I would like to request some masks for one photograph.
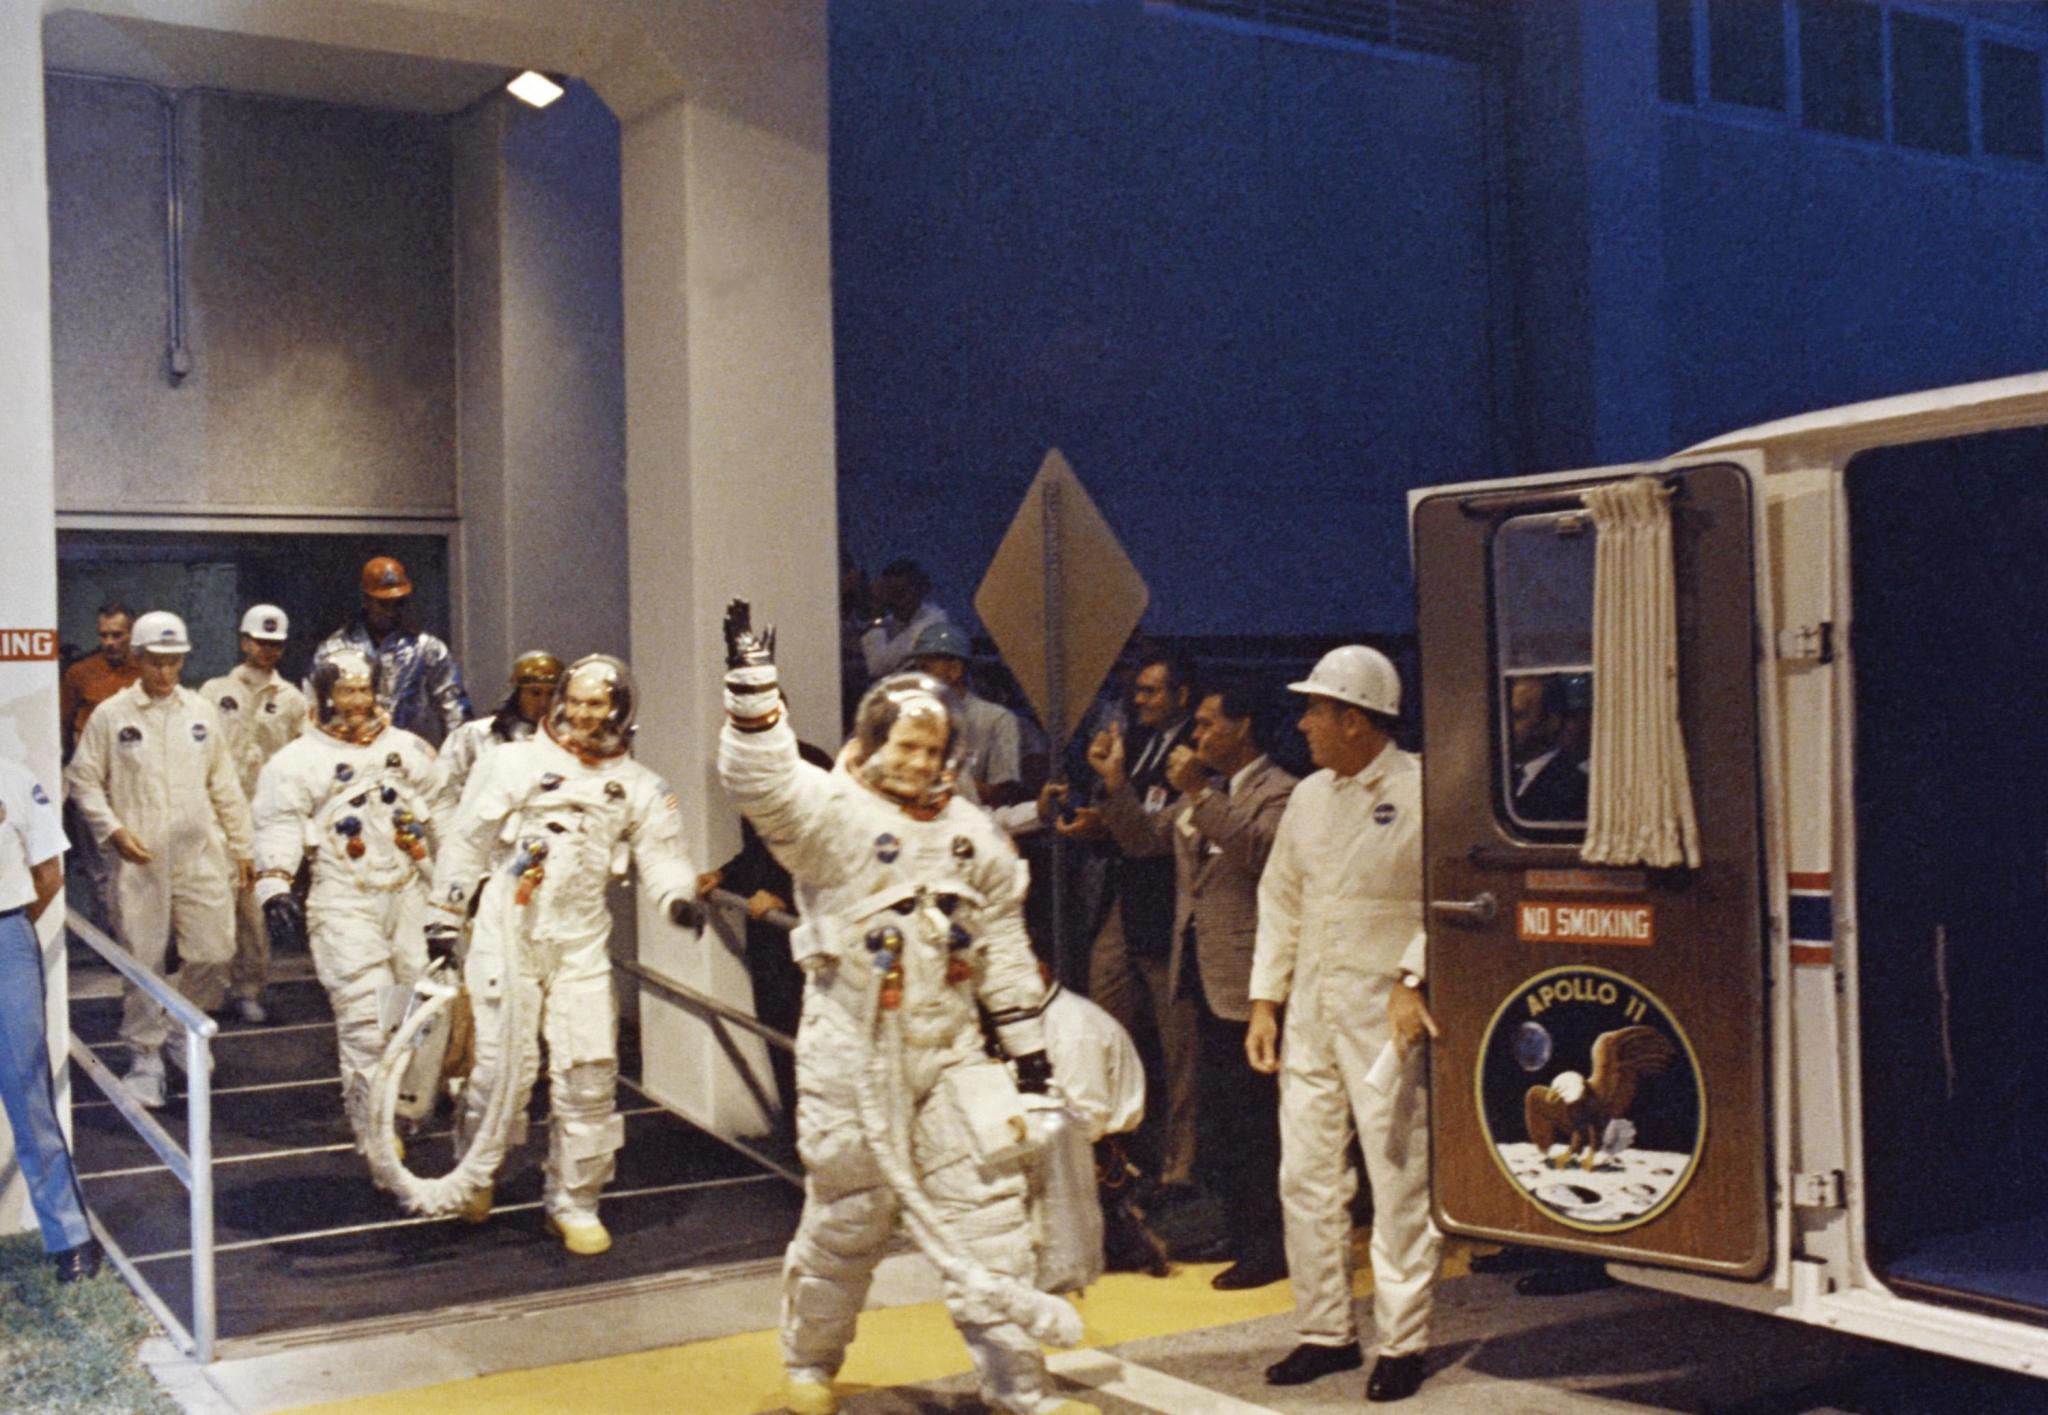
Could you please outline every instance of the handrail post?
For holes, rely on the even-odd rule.
[[[188,1143],[191,1165],[190,1210],[193,1298],[193,1332],[196,1359],[201,1365],[211,1363],[217,1332],[214,1189],[211,1130],[211,1052],[209,1040],[197,1030],[186,1030]]]

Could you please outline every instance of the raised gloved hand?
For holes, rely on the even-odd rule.
[[[453,922],[434,920],[424,926],[425,947],[430,964],[450,963],[456,959],[462,934],[461,928]]]
[[[702,908],[695,900],[684,897],[671,898],[668,907],[669,918],[674,925],[690,931],[701,933],[705,923],[705,916]]]
[[[1016,1072],[1018,1092],[1029,1095],[1049,1095],[1053,1073],[1048,1054],[1041,1050],[1022,1054],[1011,1059]]]
[[[725,704],[735,726],[748,731],[759,731],[773,725],[779,715],[780,697],[779,682],[774,660],[774,632],[771,626],[757,631],[752,627],[750,602],[736,598],[729,602],[723,625],[727,651],[727,673],[725,679]]]
[[[263,905],[265,929],[272,953],[301,950],[305,947],[305,916],[303,900],[288,891],[269,898]]]

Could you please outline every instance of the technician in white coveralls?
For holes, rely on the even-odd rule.
[[[440,784],[434,751],[423,739],[392,724],[375,699],[375,667],[361,650],[343,648],[315,662],[309,681],[314,693],[314,728],[279,750],[260,772],[254,810],[258,875],[256,888],[272,948],[295,948],[308,940],[317,975],[328,993],[336,1023],[343,1101],[360,1149],[367,1144],[367,1085],[388,1038],[379,1007],[386,988],[411,984],[426,964],[421,934],[431,864],[430,805]],[[306,856],[311,858],[312,882],[304,905],[291,892],[292,879]]]
[[[484,879],[464,972],[476,1019],[476,1060],[463,1100],[458,1149],[468,1148],[499,1086],[515,1085],[514,1114],[521,1114],[538,1073],[540,1039],[547,1041],[552,1128],[543,1184],[547,1222],[572,1254],[595,1255],[611,1247],[597,1207],[625,1132],[614,1107],[617,1076],[616,1015],[607,945],[611,925],[605,887],[633,864],[643,891],[658,900],[676,925],[701,931],[702,917],[694,898],[698,871],[686,848],[675,796],[664,781],[628,755],[638,698],[630,669],[615,657],[581,658],[561,679],[541,732],[480,757],[436,863],[427,946],[437,954],[453,950],[473,892]],[[502,1056],[503,1007],[517,1004],[520,1042],[516,1058]],[[463,1211],[474,1222],[488,1216],[492,1195],[487,1187]]]
[[[1023,1091],[1046,1092],[1051,1075],[1040,1017],[1045,995],[1020,915],[1026,872],[1008,840],[986,814],[950,794],[961,738],[944,685],[920,674],[893,674],[869,689],[856,712],[855,733],[830,773],[802,761],[781,704],[770,634],[754,634],[744,601],[728,610],[727,722],[720,740],[719,773],[727,793],[793,877],[802,924],[792,937],[792,951],[807,980],[797,1045],[799,1151],[807,1170],[805,1210],[785,1258],[782,1315],[785,1404],[799,1415],[827,1415],[839,1407],[831,1383],[842,1364],[875,1266],[887,1249],[905,1200],[867,1136],[881,1110],[905,1144],[914,1182],[946,1234],[987,1273],[1027,1286],[1035,1275],[1035,1251],[1021,1164],[981,1164],[950,1079],[986,1060],[978,1005],[988,1010]],[[1010,1307],[944,1265],[948,1309],[970,1350],[989,1406],[1016,1415],[1095,1410],[1046,1394],[1043,1352]],[[882,1016],[893,1013],[903,1041],[899,1067],[874,1066]]]
[[[1246,1053],[1256,1070],[1280,1073],[1281,1194],[1287,1259],[1301,1344],[1264,1374],[1271,1385],[1299,1384],[1362,1364],[1352,1298],[1349,1203],[1356,1184],[1345,1157],[1355,1124],[1374,1201],[1371,1255],[1378,1358],[1367,1383],[1368,1401],[1402,1400],[1421,1384],[1441,1239],[1430,1218],[1426,1071],[1420,1043],[1437,1028],[1422,1000],[1424,958],[1419,759],[1391,742],[1401,687],[1393,664],[1372,648],[1350,644],[1324,654],[1307,680],[1289,685],[1310,700],[1299,724],[1318,770],[1294,788],[1260,881]],[[1275,1019],[1286,1004],[1284,1047]]]
[[[172,981],[198,1005],[219,1001],[235,943],[235,890],[248,888],[253,875],[250,813],[216,711],[201,695],[178,684],[191,645],[182,619],[166,611],[152,611],[135,620],[132,639],[141,662],[140,680],[101,703],[88,721],[65,777],[67,791],[93,836],[112,858],[107,903],[118,939],[143,965],[161,973],[175,933],[183,966]],[[140,1103],[153,1108],[165,1104],[164,1047],[172,1032],[168,1016],[145,992],[126,985],[119,1037],[132,1053],[125,1083]]]
[[[256,604],[246,611],[240,623],[239,645],[243,660],[226,674],[207,681],[198,691],[216,708],[244,792],[253,803],[262,766],[286,744],[300,736],[309,712],[302,692],[275,672],[289,633],[289,621],[283,610],[272,604]],[[243,1021],[259,1025],[269,1018],[262,1000],[270,969],[270,949],[259,897],[253,890],[238,897],[235,952],[227,981]],[[220,999],[209,999],[212,1011]]]

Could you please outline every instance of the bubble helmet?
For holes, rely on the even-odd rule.
[[[577,660],[557,680],[553,700],[545,720],[547,732],[556,742],[586,757],[617,756],[629,748],[636,721],[638,700],[637,686],[629,666],[622,659],[597,653]],[[606,691],[603,708],[597,706],[595,688]]]
[[[855,712],[852,771],[871,788],[908,809],[934,812],[943,808],[954,789],[964,747],[960,721],[945,685],[923,673],[901,672],[879,679],[863,696]]]

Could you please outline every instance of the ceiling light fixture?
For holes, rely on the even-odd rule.
[[[507,90],[523,102],[537,109],[544,108],[563,96],[565,90],[562,85],[548,76],[533,70],[525,70],[507,83]]]

